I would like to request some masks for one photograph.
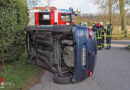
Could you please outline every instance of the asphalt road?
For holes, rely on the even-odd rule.
[[[92,77],[85,80],[79,83],[75,84],[69,84],[63,85],[55,84],[53,81],[53,75],[47,71],[44,74],[41,80],[38,84],[31,88],[31,90],[130,90],[130,50],[128,50],[124,49],[125,46],[129,44],[130,44],[130,41],[126,40],[128,41],[112,41],[113,44],[111,50],[108,50],[104,49],[98,52],[97,62],[94,75]]]

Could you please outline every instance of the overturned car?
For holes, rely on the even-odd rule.
[[[74,83],[78,82],[87,78],[91,75],[93,74],[95,66],[97,52],[96,39],[95,34],[92,30],[87,28],[88,27],[73,25],[39,25],[35,26],[28,26],[24,29],[27,33],[27,40],[26,38],[27,46],[28,57],[27,61],[30,63],[36,64],[41,66],[54,74],[54,81],[61,84]],[[69,14],[65,14],[63,15],[67,15]]]

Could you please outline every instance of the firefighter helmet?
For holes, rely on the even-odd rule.
[[[99,23],[97,23],[97,27],[101,27],[101,24]]]

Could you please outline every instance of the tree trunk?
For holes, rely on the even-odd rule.
[[[112,0],[109,0],[109,23],[112,24]]]
[[[121,23],[121,30],[125,31],[126,29],[127,31],[126,26],[126,16],[125,5],[125,1],[123,0],[119,0],[120,11]]]

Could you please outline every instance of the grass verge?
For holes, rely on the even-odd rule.
[[[41,68],[35,65],[29,65],[25,63],[26,61],[26,54],[22,55],[22,56],[21,60],[15,62],[10,65],[8,65],[3,69],[0,71],[0,76],[2,76],[5,84],[3,89],[0,88],[0,90],[25,90],[22,88],[26,88],[25,85],[25,84],[29,83],[30,78],[34,76],[38,73],[40,72]]]
[[[128,50],[130,50],[130,45],[129,45],[125,48]]]

